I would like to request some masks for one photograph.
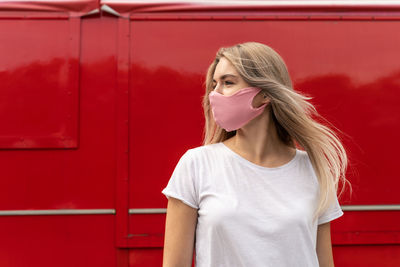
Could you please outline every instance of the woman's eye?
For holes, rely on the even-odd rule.
[[[231,85],[235,83],[229,81],[225,81],[226,86],[227,85]],[[214,90],[216,86],[216,84],[213,84],[212,87]]]

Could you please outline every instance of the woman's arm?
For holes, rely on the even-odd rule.
[[[185,204],[176,198],[170,197],[168,201],[166,220],[163,259],[163,267],[188,267],[192,266],[193,255],[195,235],[195,231],[197,222],[197,217],[198,215],[197,210]]]
[[[319,263],[320,267],[334,267],[334,263],[332,251],[331,237],[330,228],[330,222],[329,222],[319,225],[318,224],[317,237],[317,244],[316,249]]]

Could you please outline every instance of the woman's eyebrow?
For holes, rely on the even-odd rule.
[[[237,78],[237,76],[233,74],[225,74],[221,76],[220,79],[223,80],[229,76],[234,77],[232,78]],[[215,82],[214,78],[213,81],[214,82]]]

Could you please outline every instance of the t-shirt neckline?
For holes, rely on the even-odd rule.
[[[236,158],[241,161],[245,164],[253,167],[263,171],[276,171],[286,169],[288,168],[296,162],[298,157],[299,157],[299,152],[297,148],[296,149],[296,153],[294,157],[288,162],[280,166],[276,167],[265,167],[254,163],[246,159],[232,150],[222,142],[220,142],[220,146],[224,148],[223,149]]]

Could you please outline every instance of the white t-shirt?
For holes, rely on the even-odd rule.
[[[318,182],[307,152],[297,149],[295,157],[289,162],[276,168],[268,168],[253,163],[244,158],[220,142],[190,149],[185,152],[177,164],[167,186],[161,191],[167,198],[172,197],[179,199],[189,206],[198,209],[198,220],[196,228],[195,250],[196,254],[196,267],[314,267],[319,266],[316,250],[317,222],[312,223],[312,216],[317,204],[317,195],[319,191]],[[318,224],[325,223],[344,215],[336,196],[336,202],[323,214],[318,219]]]

